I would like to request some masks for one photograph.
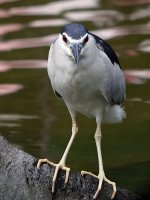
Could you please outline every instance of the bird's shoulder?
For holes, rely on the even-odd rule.
[[[105,53],[110,60],[113,65],[116,63],[117,64],[120,66],[120,63],[118,58],[115,52],[111,46],[105,41],[101,38],[97,36],[92,33],[89,33],[95,40],[97,47]]]

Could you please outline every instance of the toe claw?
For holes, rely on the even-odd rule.
[[[53,178],[52,185],[52,193],[54,193],[55,189],[55,184],[58,172],[59,168],[60,167],[56,166]]]
[[[52,193],[56,192],[55,191],[55,182],[52,182]]]
[[[99,182],[98,187],[93,198],[94,199],[96,199],[102,187],[103,179],[99,179]]]
[[[37,168],[38,169],[39,169],[42,163],[46,163],[50,165],[55,166],[55,164],[47,159],[39,159],[36,166]]]
[[[113,192],[111,198],[112,199],[114,199],[115,196],[117,191],[115,182],[113,185],[112,183],[113,188]]]
[[[70,172],[70,168],[67,168],[66,171],[65,184],[68,182]]]
[[[86,171],[81,171],[81,175],[84,176],[85,175],[89,175],[95,177],[96,178],[98,177],[94,174],[90,172]]]

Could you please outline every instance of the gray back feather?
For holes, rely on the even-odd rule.
[[[109,80],[107,80],[106,88],[104,88],[103,94],[106,99],[109,103],[116,104],[122,104],[125,98],[125,90],[126,88],[124,75],[120,67],[119,59],[114,51],[111,46],[102,39],[95,35],[91,33],[89,34],[94,37],[97,47],[106,54],[108,59],[109,59],[112,64],[106,67],[108,68]]]
[[[105,94],[108,101],[113,104],[122,104],[125,98],[125,90],[126,88],[124,75],[121,69],[120,69],[118,64],[114,63],[114,67],[113,65],[110,70],[111,70],[110,79],[107,84],[106,92]]]

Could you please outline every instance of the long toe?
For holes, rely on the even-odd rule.
[[[102,185],[103,181],[107,182],[107,183],[112,185],[113,189],[113,194],[112,192],[111,199],[113,199],[114,198],[117,190],[116,189],[116,183],[114,182],[112,182],[105,177],[105,175],[98,175],[98,177],[96,177],[100,180],[99,181],[98,187],[94,196],[93,199],[96,199],[102,187]]]
[[[87,175],[93,176],[93,177],[97,178],[99,177],[94,174],[90,172],[86,171],[83,171],[82,169],[81,174],[82,176]]]
[[[96,199],[102,187],[103,179],[100,179],[99,177],[99,182],[98,187],[96,191],[94,197],[93,195],[93,199]]]
[[[54,166],[56,166],[53,178],[52,187],[52,193],[56,192],[55,191],[55,187],[57,176],[60,168],[61,169],[62,169],[66,171],[65,182],[65,184],[67,184],[69,177],[70,172],[70,168],[66,167],[67,166],[60,164],[62,163],[59,163]]]
[[[41,165],[41,164],[46,163],[53,166],[56,166],[56,164],[52,162],[45,158],[46,159],[39,159],[37,165],[37,169],[39,169]]]
[[[113,188],[113,192],[111,198],[112,200],[114,198],[117,191],[116,184],[116,183],[109,180],[105,177],[104,176],[104,181],[108,182],[107,183],[111,184]]]

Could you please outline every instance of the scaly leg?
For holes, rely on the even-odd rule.
[[[112,200],[115,196],[116,192],[116,184],[113,182],[112,182],[105,177],[105,173],[104,172],[102,159],[101,148],[101,131],[100,124],[97,124],[97,128],[95,134],[95,140],[97,149],[98,157],[99,168],[99,172],[98,176],[95,175],[90,172],[82,171],[81,170],[81,175],[83,175],[88,174],[93,176],[94,177],[99,179],[99,182],[97,190],[93,198],[96,199],[98,194],[99,194],[100,191],[102,186],[103,180],[107,182],[112,185],[113,189],[113,192],[111,198]]]
[[[78,129],[77,124],[75,119],[73,119],[72,122],[72,134],[68,144],[62,157],[59,163],[57,164],[56,164],[52,162],[47,159],[39,159],[38,161],[37,168],[39,169],[41,164],[46,162],[47,163],[51,165],[55,166],[55,170],[53,178],[52,189],[52,193],[54,193],[55,189],[55,184],[59,169],[62,169],[66,171],[65,185],[68,181],[70,170],[70,168],[66,167],[66,159],[71,147],[75,137],[78,131]]]

